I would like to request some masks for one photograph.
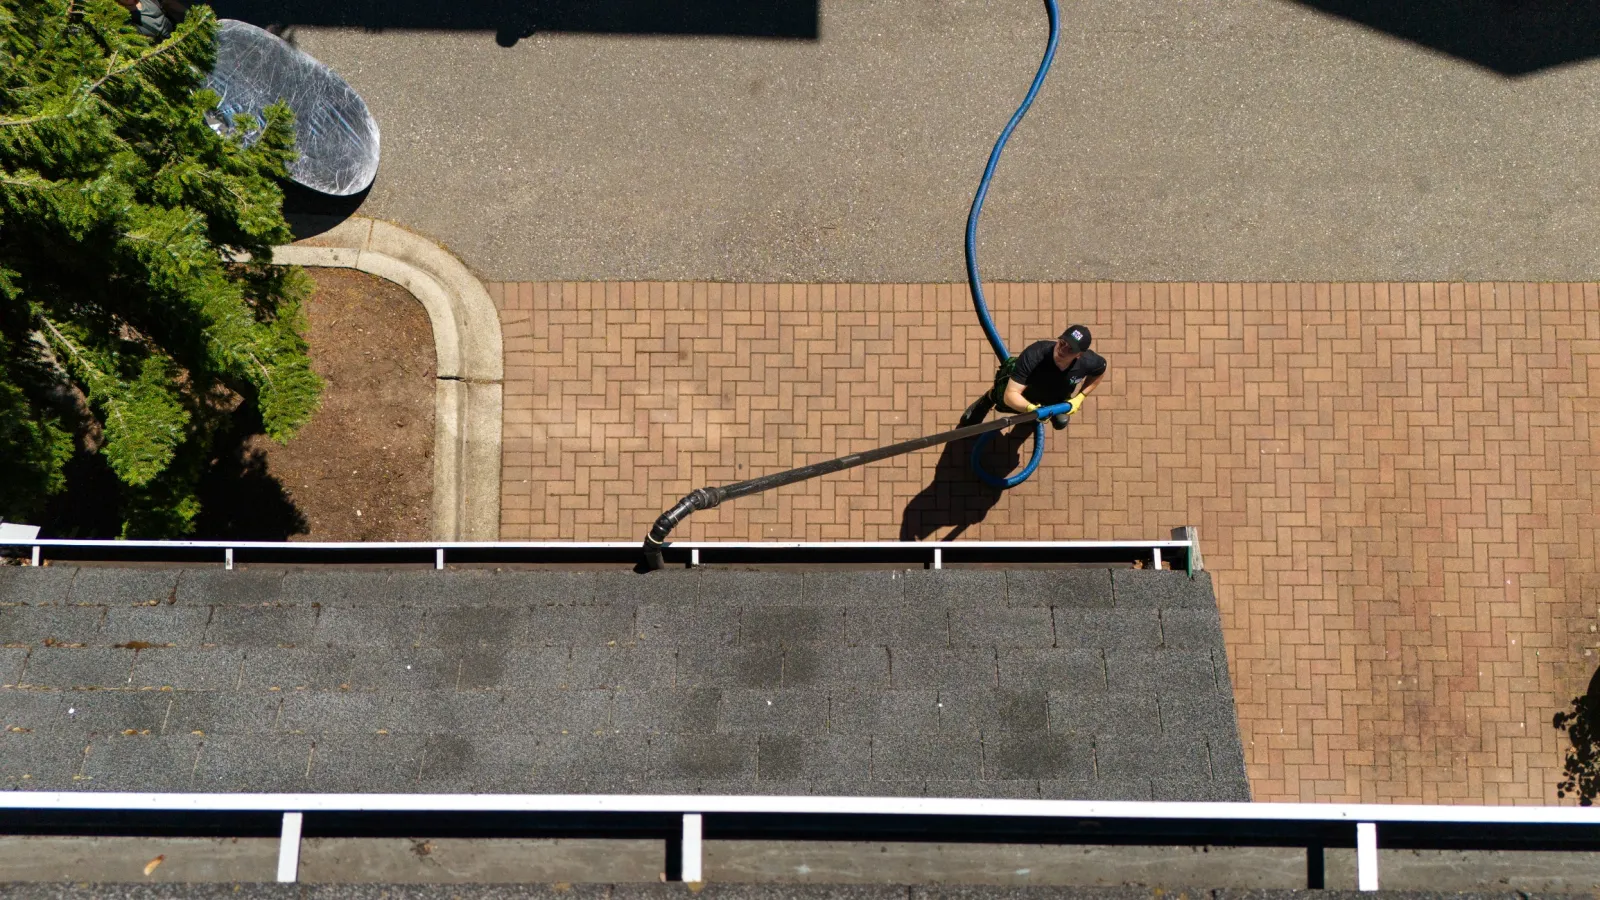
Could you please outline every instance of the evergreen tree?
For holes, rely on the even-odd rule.
[[[184,535],[199,508],[194,489],[226,416],[241,403],[254,405],[270,437],[285,441],[314,413],[322,387],[307,358],[301,304],[310,284],[301,271],[243,259],[270,260],[270,247],[290,241],[278,181],[294,158],[292,113],[283,105],[270,108],[261,122],[241,118],[225,137],[207,123],[219,99],[201,85],[215,55],[216,20],[209,7],[197,4],[169,37],[156,43],[136,32],[116,0],[0,0],[0,517],[27,521],[64,485],[64,465],[75,449],[100,453],[121,484],[122,533],[130,538]]]

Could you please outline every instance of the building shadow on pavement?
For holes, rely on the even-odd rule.
[[[634,34],[709,35],[811,40],[819,38],[820,0],[557,0],[460,0],[450,3],[409,0],[363,0],[347,2],[320,0],[217,0],[212,5],[218,15],[280,30],[295,26],[359,28],[375,31],[391,29],[493,31],[499,44],[509,46],[521,38],[542,31]]]
[[[1361,24],[1512,77],[1600,56],[1600,0],[1296,0],[1296,2]]]
[[[1567,733],[1571,743],[1565,757],[1563,778],[1557,785],[1557,798],[1575,797],[1582,806],[1590,806],[1600,791],[1600,669],[1591,678],[1585,694],[1572,700],[1570,710],[1555,714],[1552,723],[1556,729]]]
[[[904,507],[900,532],[900,541],[919,541],[927,539],[943,528],[954,527],[942,540],[955,540],[969,527],[982,521],[999,500],[1004,491],[986,484],[971,470],[970,457],[976,437],[945,444],[931,481]],[[1035,428],[1029,424],[1016,427],[998,436],[985,450],[983,463],[987,471],[1000,475],[1011,473],[1022,463],[1022,454]]]

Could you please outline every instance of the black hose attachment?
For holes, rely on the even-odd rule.
[[[725,490],[716,486],[697,489],[681,499],[671,508],[659,516],[646,538],[643,547],[646,570],[653,571],[661,569],[664,564],[662,551],[670,531],[691,513],[716,507],[725,499]]]

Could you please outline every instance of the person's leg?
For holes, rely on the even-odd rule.
[[[961,417],[958,427],[968,427],[981,423],[995,405],[990,392],[985,392],[967,408]]]

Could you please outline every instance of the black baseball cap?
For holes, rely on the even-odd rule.
[[[1090,348],[1092,337],[1090,331],[1084,326],[1074,324],[1060,335],[1060,340],[1066,341],[1070,349],[1074,352],[1083,352]]]

